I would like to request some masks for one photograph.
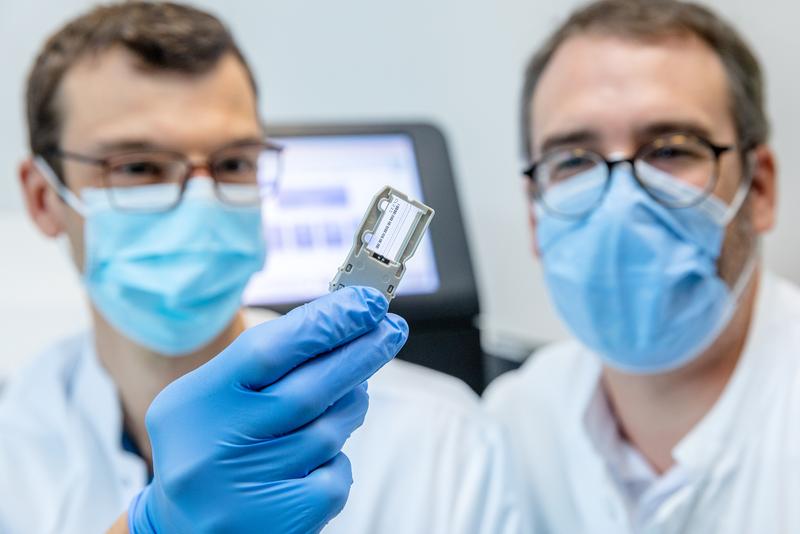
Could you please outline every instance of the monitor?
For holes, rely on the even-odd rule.
[[[264,268],[251,279],[244,296],[246,305],[268,307],[282,312],[326,293],[330,282],[352,246],[354,233],[374,195],[388,184],[431,206],[437,211],[430,228],[411,260],[393,304],[393,309],[404,313],[407,319],[433,319],[456,315],[473,315],[477,313],[477,296],[446,144],[440,131],[430,124],[409,124],[282,125],[267,128],[270,138],[284,147],[282,172],[277,193],[263,201],[263,216],[268,252]]]
[[[424,202],[412,140],[407,135],[392,133],[361,135],[277,137],[273,140],[283,146],[283,171],[277,194],[264,200],[263,211],[265,236],[269,247],[269,257],[264,269],[253,277],[245,294],[248,303],[268,306],[310,300],[326,292],[330,281],[352,246],[353,237],[374,194],[387,185],[393,186],[413,198]],[[409,263],[397,295],[434,294],[439,286],[439,278],[430,235],[426,234]]]

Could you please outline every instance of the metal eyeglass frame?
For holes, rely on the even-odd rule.
[[[213,163],[216,155],[238,147],[261,146],[266,150],[276,151],[277,159],[277,166],[275,179],[269,194],[274,193],[278,188],[279,181],[282,175],[282,156],[283,146],[266,139],[259,142],[252,141],[231,144],[215,149],[201,164],[195,164],[184,154],[176,151],[152,149],[133,150],[106,157],[100,158],[55,148],[47,151],[43,154],[44,158],[54,158],[70,160],[101,167],[102,171],[101,178],[105,189],[110,189],[109,173],[111,169],[110,162],[117,158],[130,154],[151,153],[174,156],[176,162],[182,162],[186,168],[186,172],[180,180],[180,189],[175,201],[167,206],[144,210],[140,209],[134,210],[118,206],[114,203],[113,196],[110,200],[115,209],[122,211],[153,212],[167,212],[178,206],[183,198],[187,183],[196,170],[205,168],[214,182],[215,192],[221,201],[235,206],[235,203],[231,203],[220,197],[218,187],[220,183],[215,175]],[[58,173],[54,173],[62,186],[66,187],[66,182]]]

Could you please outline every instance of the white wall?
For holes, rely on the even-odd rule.
[[[483,323],[491,330],[534,341],[559,337],[564,333],[552,313],[535,263],[531,258],[518,172],[521,166],[518,149],[517,120],[518,91],[524,61],[543,36],[577,2],[560,0],[406,0],[399,2],[368,0],[245,1],[229,0],[197,2],[221,15],[235,31],[260,80],[264,96],[263,105],[267,119],[284,121],[430,119],[444,127],[450,141],[486,316]],[[72,0],[23,2],[0,0],[0,48],[3,52],[0,91],[0,214],[0,298],[0,332],[7,348],[0,356],[0,372],[46,341],[53,328],[64,330],[85,319],[73,278],[62,274],[63,259],[54,248],[38,241],[29,223],[24,221],[15,175],[16,163],[25,152],[25,133],[22,118],[22,88],[27,68],[43,38],[66,19],[95,2]],[[792,141],[800,136],[800,109],[796,103],[800,78],[795,57],[800,41],[795,22],[800,10],[793,2],[774,0],[717,0],[710,3],[726,13],[750,39],[766,66],[775,145],[780,158],[781,208],[779,228],[768,241],[767,256],[770,267],[800,282],[799,210],[794,207],[800,195],[800,153]]]

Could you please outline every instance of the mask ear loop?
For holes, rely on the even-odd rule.
[[[748,257],[742,270],[731,288],[731,296],[737,308],[741,300],[744,291],[748,286],[756,269],[758,260],[761,256],[761,242],[757,239],[752,250]],[[731,222],[738,212],[746,199],[752,185],[756,162],[752,150],[747,155],[747,167],[745,177],[736,194],[727,213],[724,218],[726,227]]]
[[[728,225],[738,213],[745,201],[750,191],[752,185],[756,162],[752,151],[749,151],[746,157],[746,167],[743,179],[728,209],[719,222],[724,228]]]
[[[761,254],[761,244],[758,240],[754,245],[752,252],[749,255],[744,267],[737,280],[731,289],[731,294],[735,302],[738,304],[745,289],[749,284]]]
[[[713,329],[709,333],[707,339],[700,346],[702,347],[698,353],[704,351],[716,341],[728,325],[741,304],[742,298],[746,289],[748,288],[755,272],[761,256],[761,244],[758,240],[748,256],[742,269],[732,286],[730,287],[728,304],[724,312]]]
[[[34,158],[34,164],[48,183],[62,200],[76,212],[85,218],[87,210],[85,205],[62,181],[58,179],[55,173],[51,167],[43,157],[37,155]]]

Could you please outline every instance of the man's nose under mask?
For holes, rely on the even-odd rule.
[[[696,358],[715,340],[731,318],[754,269],[756,256],[754,252],[731,290],[719,276],[717,266],[722,247],[726,225],[739,206],[730,207],[714,197],[708,197],[698,205],[690,208],[670,209],[657,202],[637,184],[629,164],[618,164],[614,169],[608,191],[602,203],[588,216],[579,220],[567,220],[556,217],[537,207],[537,236],[550,295],[559,313],[574,335],[612,367],[632,373],[657,373],[677,368]],[[652,167],[653,178],[672,188],[671,194],[680,195],[692,188]],[[597,193],[578,189],[575,195]]]

